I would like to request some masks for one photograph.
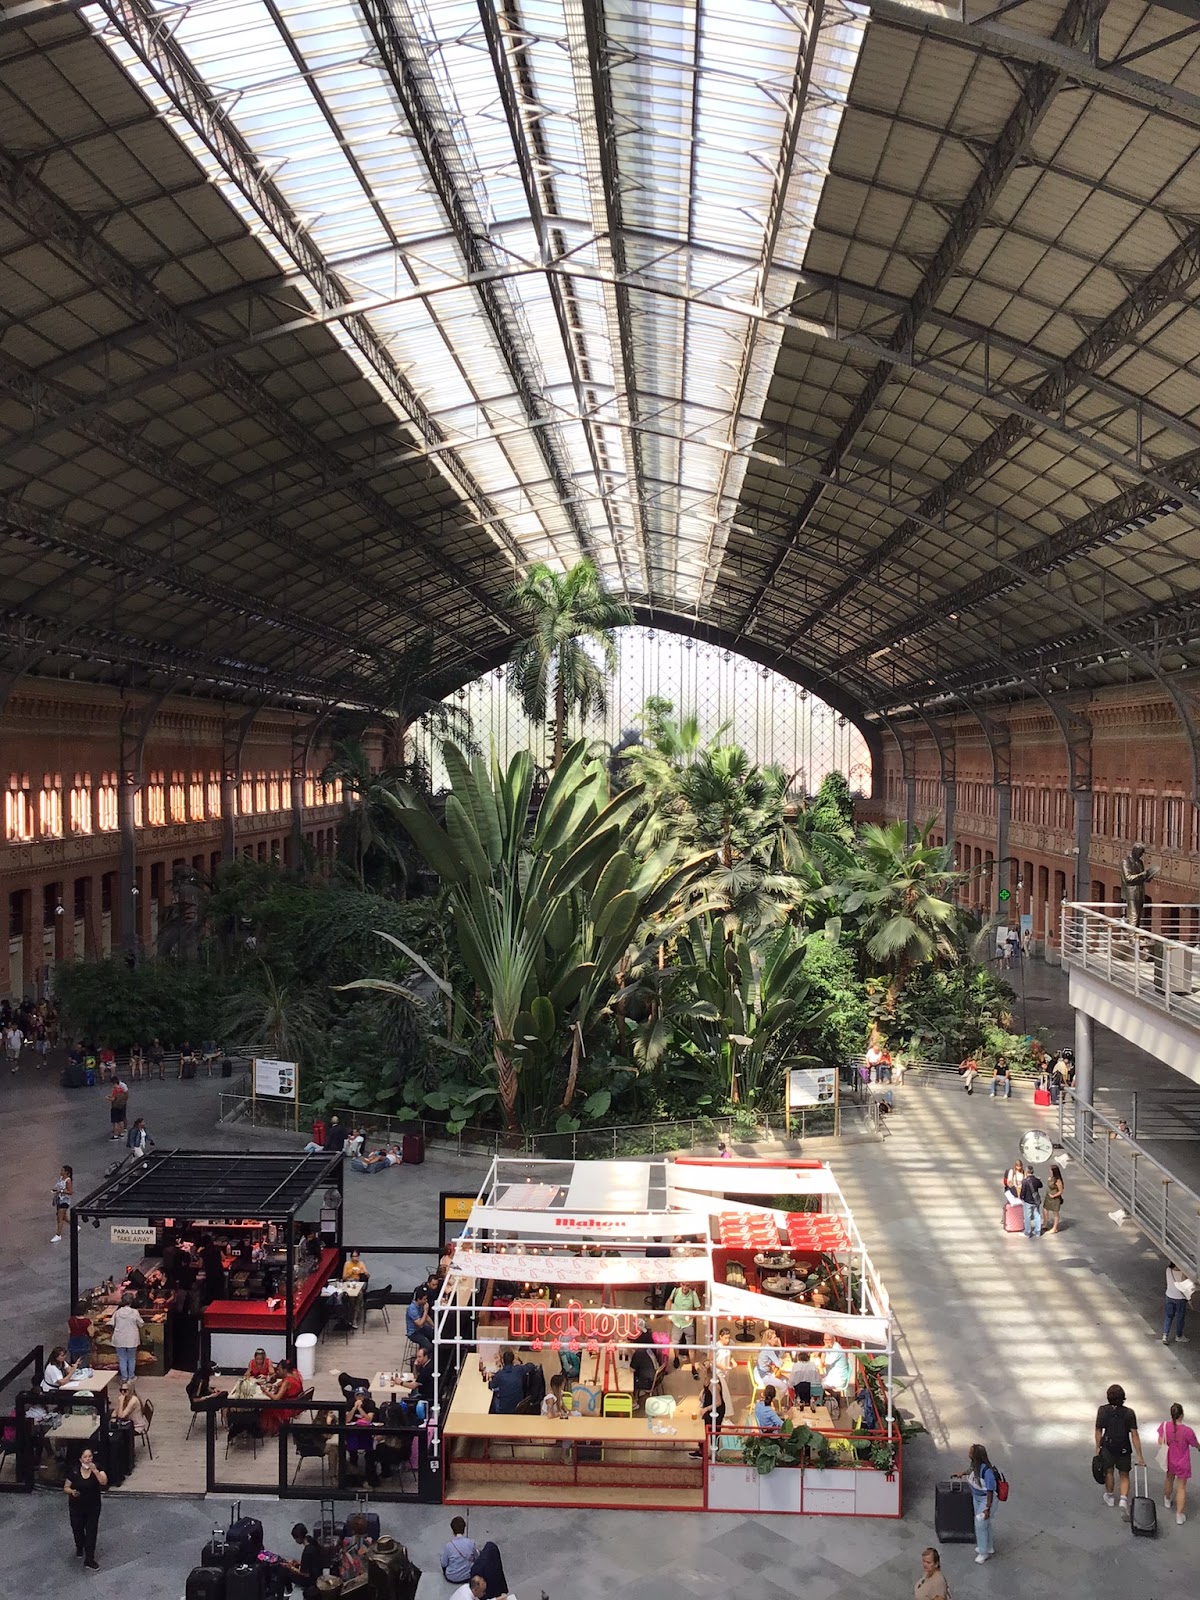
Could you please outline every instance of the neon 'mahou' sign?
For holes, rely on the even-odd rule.
[[[604,1308],[586,1309],[573,1299],[568,1301],[565,1308],[552,1308],[543,1301],[513,1301],[509,1307],[510,1335],[516,1339],[561,1339],[604,1342],[614,1340],[632,1341],[638,1336],[640,1319],[636,1312]]]

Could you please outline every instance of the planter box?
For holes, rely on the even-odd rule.
[[[794,1514],[818,1514],[840,1516],[900,1516],[900,1476],[889,1480],[884,1473],[868,1469],[804,1469],[781,1467],[762,1477],[743,1466],[716,1464],[708,1468],[708,1510]]]

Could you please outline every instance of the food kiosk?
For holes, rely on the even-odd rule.
[[[258,1346],[273,1359],[294,1358],[296,1335],[317,1329],[322,1290],[335,1274],[340,1259],[343,1173],[340,1154],[299,1155],[294,1152],[214,1153],[172,1150],[136,1158],[76,1205],[71,1214],[70,1267],[72,1306],[82,1301],[91,1320],[95,1365],[101,1369],[116,1364],[108,1338],[113,1308],[131,1294],[144,1319],[138,1374],[157,1375],[172,1368],[191,1370],[204,1358],[229,1371],[243,1367]],[[107,1224],[113,1244],[129,1244],[129,1267],[80,1293],[80,1235],[89,1223],[96,1229]]]
[[[646,1161],[552,1162],[496,1157],[457,1242],[435,1310],[435,1413],[446,1502],[900,1515],[900,1442],[891,1402],[892,1327],[888,1299],[828,1164],[813,1162]],[[791,1417],[770,1462],[754,1418],[756,1350],[736,1341],[739,1331],[757,1343],[768,1325],[787,1349],[777,1382],[781,1394],[791,1395],[785,1371],[812,1356],[851,1375],[843,1396],[830,1393]],[[498,1410],[492,1381],[509,1349],[521,1371],[527,1401]],[[707,1427],[699,1411],[704,1369],[716,1372],[726,1411],[720,1428]],[[539,1396],[561,1370],[567,1417],[543,1415]],[[753,1196],[794,1198],[792,1210],[759,1203]],[[670,1297],[676,1285],[691,1291],[681,1304]]]

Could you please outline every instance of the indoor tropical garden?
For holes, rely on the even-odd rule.
[[[512,596],[523,634],[501,686],[524,720],[525,745],[482,724],[466,695],[434,700],[422,691],[420,647],[382,682],[376,707],[341,717],[328,769],[354,801],[341,824],[334,873],[234,859],[209,882],[188,871],[145,959],[75,964],[58,970],[58,995],[68,1026],[85,1038],[106,1043],[209,1041],[301,1063],[302,1099],[315,1108],[440,1123],[450,1134],[480,1127],[513,1139],[700,1117],[779,1125],[789,1068],[849,1064],[877,1039],[896,1057],[947,1059],[1003,1051],[1019,1064],[1022,1041],[1010,1032],[1012,994],[978,957],[988,934],[959,904],[963,878],[924,832],[909,840],[903,825],[856,825],[846,753],[815,782],[811,726],[824,707],[806,707],[807,747],[774,737],[785,759],[769,760],[772,730],[678,676],[657,680],[636,709],[610,707],[628,614],[604,592],[586,561],[565,574],[535,567]],[[787,685],[779,698],[794,719],[800,691]]]

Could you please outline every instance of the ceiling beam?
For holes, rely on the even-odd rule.
[[[940,244],[908,304],[885,343],[889,353],[898,354],[911,348],[917,331],[973,241],[1050,105],[1061,80],[1057,71],[1040,64],[1032,68],[1019,83],[1017,101],[961,203],[956,208]],[[894,374],[894,363],[880,358],[869,373],[821,467],[822,476],[834,474]],[[805,531],[825,492],[821,479],[814,480],[795,511],[788,540],[770,565],[740,624],[745,628],[756,607],[790,557],[802,547]],[[1082,37],[1094,17],[1102,13],[1107,0],[1069,0],[1054,36],[1072,43]]]

